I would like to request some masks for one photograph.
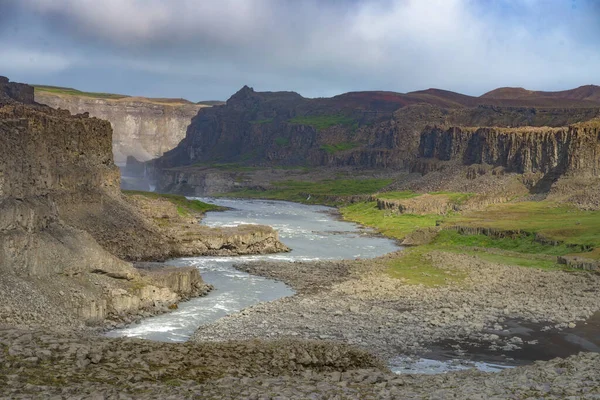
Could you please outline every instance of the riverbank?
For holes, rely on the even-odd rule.
[[[135,253],[136,248],[128,249],[122,256],[127,259],[138,261],[160,261],[171,258],[209,255],[234,256],[253,254],[267,254],[285,252],[290,252],[289,248],[280,242],[278,232],[269,226],[256,224],[250,225],[240,223],[236,226],[213,228],[202,225],[200,221],[207,211],[223,211],[227,208],[194,200],[189,200],[182,196],[148,192],[130,191],[124,191],[125,199],[130,203],[152,223],[151,229],[157,232],[161,238],[160,247],[163,247],[162,254],[158,253],[148,259],[148,254],[152,254],[153,250],[149,249],[153,243],[142,243],[139,247],[143,249],[139,255]]]
[[[286,340],[172,344],[126,339],[112,339],[55,334],[44,331],[28,331],[0,327],[0,397],[9,399],[54,398],[158,399],[172,398],[181,399],[248,399],[271,398],[302,399],[315,398],[370,399],[393,399],[450,398],[473,399],[504,398],[519,399],[530,398],[561,399],[569,398],[594,399],[600,394],[600,355],[590,353],[549,361],[492,374],[470,371],[437,375],[395,375],[368,353],[348,346],[321,341]]]
[[[270,301],[286,296],[290,296],[295,293],[282,282],[240,272],[231,266],[235,263],[257,260],[301,261],[323,259],[343,259],[349,257],[376,257],[399,249],[394,242],[388,239],[368,234],[369,230],[360,229],[356,225],[341,221],[329,213],[332,209],[325,207],[303,205],[287,202],[255,200],[203,199],[206,202],[213,202],[229,207],[227,212],[209,213],[204,217],[202,223],[208,229],[226,228],[240,224],[267,224],[274,227],[280,234],[280,239],[293,250],[288,253],[253,255],[238,257],[206,256],[171,260],[168,264],[198,269],[207,283],[214,285],[216,289],[211,295],[182,304],[180,308],[172,313],[148,320],[111,334],[167,341],[186,341],[200,325],[213,322],[217,319],[261,302]]]
[[[538,325],[541,332],[569,332],[576,336],[578,325],[584,324],[600,307],[600,276],[585,272],[570,272],[511,266],[485,261],[473,256],[437,251],[427,255],[433,264],[444,266],[441,277],[423,276],[422,282],[414,283],[419,274],[428,274],[417,264],[406,270],[392,268],[407,254],[397,253],[371,260],[304,263],[250,263],[236,266],[243,271],[283,281],[298,292],[295,296],[253,306],[209,325],[201,327],[193,337],[195,341],[253,338],[277,338],[286,337],[334,340],[358,346],[390,362],[400,355],[434,355],[428,349],[442,346],[443,351],[452,350],[456,358],[468,358],[469,354],[483,353],[507,364],[527,363],[531,360],[520,357],[519,353],[534,352],[538,359],[550,359],[556,353],[532,333],[514,328],[514,321],[527,321]],[[586,350],[585,346],[573,348],[573,352]],[[600,338],[596,338],[595,346],[600,346]]]

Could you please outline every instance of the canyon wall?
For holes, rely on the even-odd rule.
[[[120,165],[125,163],[127,156],[133,156],[141,161],[146,161],[160,156],[165,152],[174,148],[183,138],[192,118],[197,114],[200,109],[208,106],[196,104],[182,100],[160,99],[152,99],[136,97],[102,98],[75,94],[45,91],[41,89],[35,89],[35,101],[55,108],[65,109],[74,114],[87,112],[92,116],[109,121],[113,129],[113,150],[115,162]]]
[[[148,164],[159,190],[199,195],[204,195],[234,190],[238,187],[250,187],[240,176],[223,171],[206,171],[209,165],[265,167],[348,167],[357,169],[390,170],[429,173],[440,169],[436,161],[456,160],[466,143],[471,143],[464,164],[490,163],[509,167],[509,171],[520,172],[538,171],[559,173],[565,153],[560,146],[571,137],[589,137],[562,127],[600,117],[600,106],[590,101],[564,100],[564,107],[561,99],[525,100],[491,100],[432,90],[404,95],[387,92],[369,92],[349,93],[331,98],[307,99],[294,92],[257,92],[245,86],[221,106],[203,110],[192,120],[185,137],[178,146]],[[527,132],[510,141],[500,133],[504,129],[522,128]],[[535,133],[537,128],[546,127],[542,132],[553,132],[556,127],[561,133],[544,135]],[[469,126],[497,127],[473,133]],[[480,141],[482,147],[479,155],[475,149]],[[570,163],[587,162],[573,158]],[[585,155],[580,148],[577,157]]]
[[[33,88],[4,82],[3,94],[0,98],[0,262],[2,302],[11,312],[4,315],[8,322],[27,324],[52,322],[60,326],[76,328],[84,321],[100,321],[109,316],[136,311],[143,305],[147,306],[157,300],[152,290],[143,295],[131,288],[131,282],[140,280],[140,276],[132,266],[106,251],[89,233],[66,223],[61,217],[62,206],[83,202],[86,197],[102,199],[119,196],[119,171],[112,161],[110,123],[84,115],[71,116],[68,111],[57,111],[33,103]],[[136,301],[124,302],[124,297]],[[166,300],[177,300],[168,295]]]
[[[33,87],[11,83],[5,77],[0,79],[0,322],[21,325],[38,324],[59,329],[83,329],[84,324],[104,324],[106,320],[127,321],[134,315],[159,312],[183,298],[204,293],[208,290],[195,268],[170,270],[138,271],[128,260],[158,260],[180,255],[209,254],[236,254],[236,248],[243,254],[288,250],[277,239],[277,233],[268,227],[246,227],[217,230],[199,226],[196,219],[179,217],[177,207],[165,200],[159,215],[147,212],[120,192],[120,170],[114,165],[112,151],[112,130],[109,122],[84,114],[72,115],[66,110],[57,110],[35,103]],[[174,216],[183,229],[173,223],[172,232],[163,227],[165,213]]]
[[[576,174],[580,176],[597,177],[600,173],[600,121],[592,121],[559,128],[540,127],[500,128],[495,127],[471,128],[454,127],[447,129],[434,127],[425,129],[420,136],[419,157],[444,161],[455,161],[464,165],[481,164],[504,167],[508,172],[524,173],[563,174]]]

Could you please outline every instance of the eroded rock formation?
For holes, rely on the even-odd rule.
[[[596,167],[587,163],[593,157],[593,128],[582,126],[564,127],[600,117],[600,104],[594,96],[573,97],[571,92],[511,99],[492,96],[472,97],[446,91],[430,90],[405,94],[386,92],[367,92],[349,93],[331,98],[307,99],[294,92],[257,92],[245,86],[230,98],[225,105],[201,110],[193,120],[180,144],[149,165],[159,189],[184,193],[205,194],[228,191],[247,184],[235,176],[226,173],[205,170],[207,165],[222,164],[263,167],[281,166],[346,167],[361,169],[389,169],[424,173],[439,171],[441,167],[436,161],[458,161],[464,165],[487,164],[506,167],[508,172],[538,171],[560,175],[562,166],[582,168],[594,175]],[[470,126],[483,127],[479,129],[461,128]]]
[[[102,323],[106,318],[127,319],[128,314],[160,311],[183,298],[205,292],[207,288],[195,269],[186,269],[141,273],[125,260],[148,259],[164,259],[171,256],[216,253],[220,246],[226,246],[229,254],[236,254],[238,247],[243,254],[286,249],[277,239],[276,233],[271,228],[244,229],[233,232],[212,232],[200,228],[167,232],[154,218],[140,211],[137,204],[127,201],[121,193],[119,169],[114,165],[112,154],[112,130],[108,122],[84,114],[72,115],[67,110],[56,110],[33,102],[33,87],[10,83],[3,77],[0,81],[0,275],[0,300],[3,310],[0,320],[19,325],[38,324],[80,329],[83,323]],[[187,226],[196,222],[187,220]]]
[[[507,171],[520,173],[539,172],[546,174],[553,173],[559,175],[567,173],[574,173],[597,177],[600,172],[600,121],[592,121],[561,128],[536,128],[532,127],[516,128],[467,128],[453,127],[448,129],[428,128],[422,132],[418,156],[425,158],[433,158],[444,161],[456,161],[465,165],[482,164],[505,167]]]
[[[151,99],[136,97],[108,98],[100,98],[74,94],[36,90],[35,97],[37,102],[56,108],[66,109],[74,114],[88,112],[92,116],[109,121],[113,129],[113,148],[115,163],[124,164],[128,156],[133,156],[143,162],[160,156],[165,152],[174,148],[183,138],[191,120],[204,105],[196,104],[180,99]]]

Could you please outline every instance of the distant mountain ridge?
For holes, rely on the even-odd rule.
[[[574,89],[550,92],[551,91],[533,91],[518,87],[505,87],[496,89],[486,93],[479,98],[485,99],[530,99],[534,100],[547,99],[554,99],[573,100],[595,102],[600,102],[600,86],[594,85],[585,85]]]
[[[224,105],[200,110],[187,130],[186,137],[174,148],[152,163],[159,170],[215,163],[234,163],[257,166],[352,166],[360,168],[409,168],[418,156],[417,151],[422,133],[427,126],[513,127],[538,126],[559,127],[600,117],[600,100],[595,100],[588,87],[562,92],[544,92],[540,95],[511,98],[510,92],[502,91],[480,97],[476,97],[439,89],[431,89],[407,93],[380,91],[349,92],[329,98],[306,98],[295,92],[258,92],[245,85],[227,100]]]

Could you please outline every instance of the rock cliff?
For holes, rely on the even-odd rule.
[[[108,122],[84,114],[72,115],[67,110],[56,110],[33,102],[33,87],[8,82],[7,78],[0,78],[0,303],[4,306],[0,321],[23,325],[36,324],[67,328],[81,328],[83,323],[103,323],[106,318],[127,320],[129,314],[157,312],[187,296],[206,292],[206,287],[195,269],[143,274],[123,259],[162,259],[174,255],[218,252],[221,246],[227,247],[228,254],[235,253],[238,247],[243,254],[286,249],[279,243],[275,232],[271,228],[242,229],[234,232],[210,232],[202,228],[175,229],[167,236],[156,219],[147,215],[121,194],[119,169],[112,163],[112,131]],[[188,225],[195,221],[184,221]]]
[[[600,117],[600,104],[592,95],[575,99],[571,93],[542,96],[511,99],[484,96],[479,98],[433,89],[405,94],[385,92],[367,92],[349,93],[331,98],[307,99],[294,92],[257,92],[245,86],[230,98],[225,105],[201,110],[191,123],[185,137],[177,147],[148,164],[159,190],[201,195],[232,190],[248,184],[233,174],[205,170],[208,165],[228,165],[262,167],[282,166],[347,167],[362,169],[389,169],[426,173],[437,170],[438,166],[430,161],[437,158],[437,154],[428,154],[427,146],[443,146],[448,139],[436,139],[431,132],[433,126],[442,131],[455,127],[475,126],[504,128],[525,127],[545,127],[558,128]],[[521,135],[523,143],[507,145],[521,147],[521,153],[502,156],[512,158],[505,163],[495,159],[492,165],[518,165],[520,158],[528,158],[526,147],[532,142],[544,141],[543,135]],[[517,172],[538,170],[538,162],[552,168],[552,149],[548,147],[531,156]],[[473,134],[463,130],[457,131],[452,142],[467,141]],[[464,164],[485,163],[492,156],[472,154],[473,160]],[[443,154],[442,159],[455,155]],[[564,136],[555,140],[570,140]],[[486,134],[488,141],[496,140]]]
[[[561,128],[537,128],[533,127],[511,128],[484,127],[480,128],[467,128],[453,127],[448,129],[428,128],[422,132],[419,149],[419,156],[423,158],[433,158],[444,161],[456,161],[465,165],[478,164],[486,164],[504,167],[507,171],[520,173],[537,172],[560,175],[569,174],[596,176],[600,173],[600,121],[594,120],[586,123],[580,123]]]
[[[105,98],[91,96],[82,92],[50,90],[39,87],[35,89],[35,101],[55,108],[65,109],[74,114],[87,112],[92,116],[109,121],[113,129],[113,150],[115,161],[118,165],[125,164],[127,156],[133,156],[143,162],[160,156],[165,152],[174,148],[183,138],[193,116],[206,105],[195,104],[182,99],[151,99],[138,97],[116,96]]]

